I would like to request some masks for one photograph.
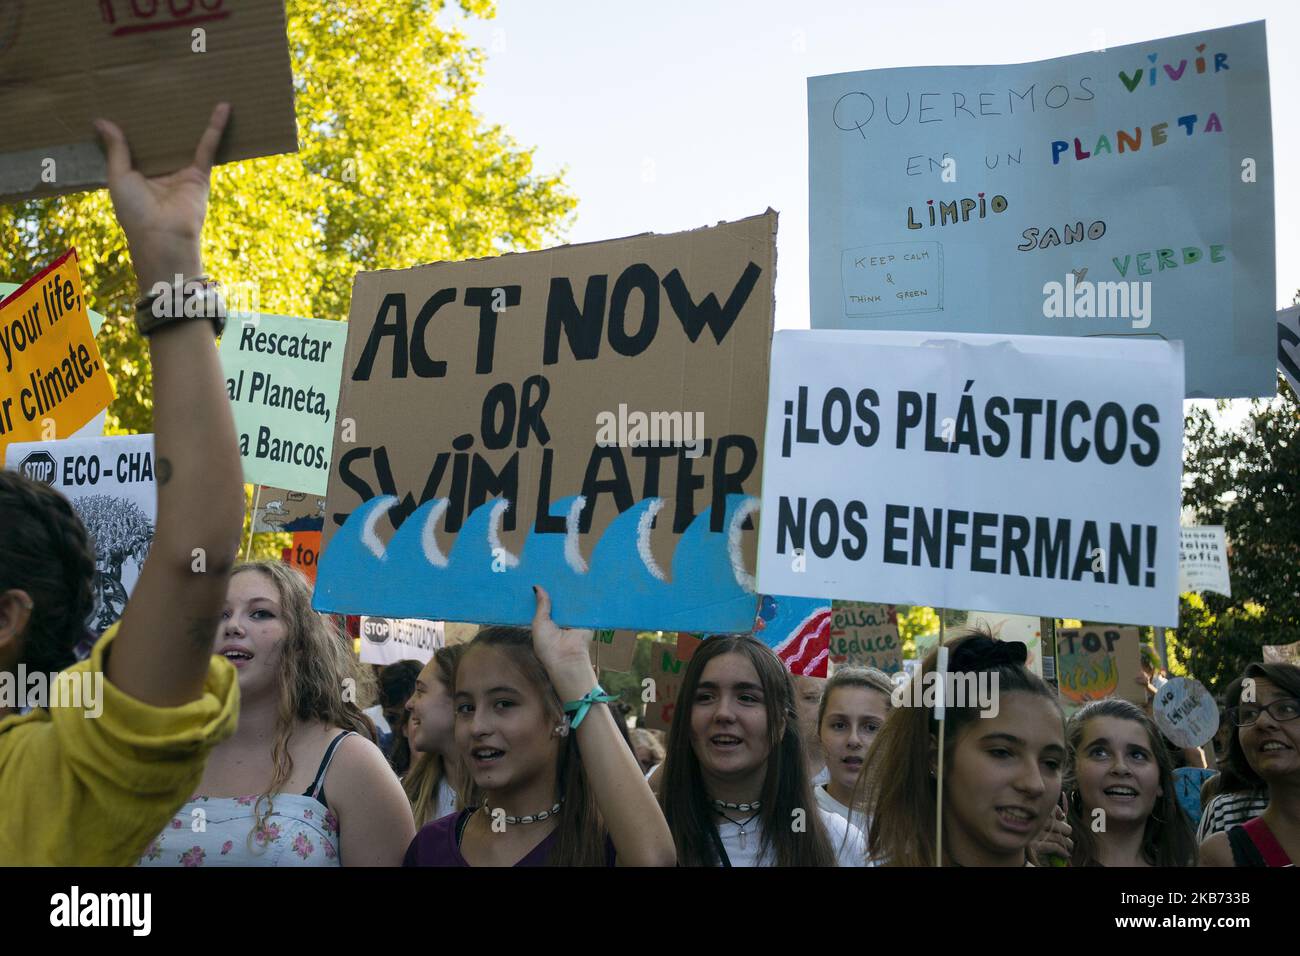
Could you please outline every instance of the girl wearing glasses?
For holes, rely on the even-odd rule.
[[[1211,836],[1200,847],[1200,866],[1292,866],[1300,856],[1300,720],[1300,668],[1292,665],[1252,663],[1245,669],[1241,686],[1233,689],[1226,715],[1236,731],[1229,739],[1228,765],[1237,775],[1255,784],[1265,784],[1269,792],[1269,805],[1262,815],[1242,825]]]

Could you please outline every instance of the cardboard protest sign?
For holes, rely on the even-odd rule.
[[[791,673],[797,676],[826,677],[830,653],[831,601],[818,598],[811,599],[791,596],[778,596],[763,594],[760,599],[758,613],[753,626],[753,636],[768,645]]]
[[[347,329],[341,322],[263,314],[231,323],[222,338],[220,352],[247,482],[289,488],[320,496],[325,494],[334,432],[334,423]]]
[[[1140,705],[1145,703],[1145,692],[1137,683],[1139,672],[1140,639],[1137,627],[1110,625],[1089,625],[1081,628],[1057,630],[1057,651],[1055,663],[1061,703],[1070,712],[1090,701],[1110,697],[1118,697]]]
[[[1179,592],[1198,592],[1209,591],[1231,597],[1231,589],[1225,532],[1224,526],[1197,526],[1180,528],[1179,565]]]
[[[5,138],[0,150],[0,203],[98,188],[106,184],[106,162],[91,121],[104,116],[119,124],[129,141],[135,166],[147,177],[173,172],[188,165],[214,105],[222,100],[232,104],[232,115],[216,159],[221,163],[298,149],[284,4],[278,0],[140,0],[6,0],[0,4],[0,113],[5,119]]]
[[[0,302],[0,350],[3,354],[0,378],[0,452],[10,442],[69,438],[111,403],[115,391],[104,367],[87,314],[75,250],[70,250]]]
[[[261,487],[259,491],[252,519],[252,529],[253,533],[277,532],[322,531],[326,500],[323,496],[274,487]]]
[[[642,725],[650,729],[669,731],[678,694],[682,683],[685,663],[677,660],[674,644],[667,642],[653,642],[648,676],[653,682],[652,700],[645,702],[645,714]]]
[[[599,670],[615,672],[626,672],[631,671],[637,640],[635,632],[628,630],[601,629],[594,631],[590,647],[590,652],[593,665]]]
[[[1271,396],[1274,392],[1274,199],[1268,65],[1263,21],[1032,63],[1014,65],[888,69],[813,77],[809,81],[811,327],[816,328],[908,329],[1183,340],[1187,352],[1186,397]]]
[[[1278,369],[1284,376],[1295,394],[1300,398],[1300,305],[1277,311],[1277,342],[1278,346],[1277,365]]]
[[[1262,650],[1262,660],[1267,663],[1285,663],[1295,665],[1300,665],[1300,641],[1282,645],[1263,645]]]
[[[1153,703],[1153,714],[1155,722],[1164,736],[1177,746],[1186,749],[1201,747],[1213,738],[1219,727],[1219,713],[1215,700],[1201,683],[1191,678],[1175,677],[1168,680],[1160,689]]]
[[[703,638],[686,632],[678,632],[676,640],[676,655],[678,660],[688,662],[698,648],[703,642]]]
[[[355,279],[337,422],[355,424],[355,434],[335,433],[317,608],[523,625],[534,615],[533,584],[543,585],[552,597],[555,618],[561,625],[642,630],[746,632],[754,620],[752,517],[759,485],[773,302],[775,213],[671,236],[650,235],[494,258],[361,274]]]
[[[321,534],[317,532],[293,532],[293,542],[290,548],[284,549],[285,562],[298,569],[315,585],[317,581]]]
[[[1182,365],[1180,343],[916,333],[786,331],[775,334],[765,464],[758,583],[761,591],[843,599],[868,594],[880,601],[1176,626],[1178,599],[1176,568],[1182,445]]]
[[[364,663],[385,665],[411,659],[426,664],[438,648],[444,646],[443,622],[414,619],[396,619],[362,616],[360,630],[360,661]]]
[[[97,635],[118,620],[138,578],[154,536],[157,514],[152,434],[40,442],[11,443],[5,451],[5,467],[19,471],[27,477],[48,484],[69,499],[89,533],[96,550],[96,606],[86,626]]]
[[[902,669],[902,645],[898,629],[896,609],[891,605],[852,601],[834,601],[833,605],[831,629],[829,634],[831,667],[852,666],[874,667],[886,673],[893,673]]]

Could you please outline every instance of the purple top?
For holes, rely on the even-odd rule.
[[[404,867],[419,867],[470,866],[460,852],[458,836],[469,816],[477,808],[469,808],[454,814],[450,814],[424,826],[418,832],[407,850],[403,863]],[[547,866],[549,855],[557,840],[557,831],[552,831],[514,865],[518,867],[530,867]],[[606,837],[606,866],[615,866],[615,851],[611,840]]]

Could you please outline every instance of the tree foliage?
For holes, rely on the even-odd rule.
[[[1232,598],[1210,593],[1183,596],[1178,641],[1174,653],[1199,680],[1216,690],[1237,676],[1248,662],[1261,660],[1261,645],[1300,641],[1300,418],[1297,396],[1280,376],[1278,398],[1268,401],[1252,400],[1247,420],[1237,429],[1220,428],[1204,408],[1195,409],[1186,417],[1183,503],[1201,524],[1224,525],[1228,541]]]

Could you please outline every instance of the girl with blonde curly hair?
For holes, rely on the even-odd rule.
[[[357,662],[347,641],[330,619],[311,610],[311,586],[297,570],[277,562],[254,562],[238,566],[231,577],[215,651],[236,667],[241,698],[240,718],[236,734],[213,750],[196,794],[145,851],[140,865],[398,866],[415,831],[410,805],[383,755],[370,739],[371,727],[358,706],[373,680]]]

